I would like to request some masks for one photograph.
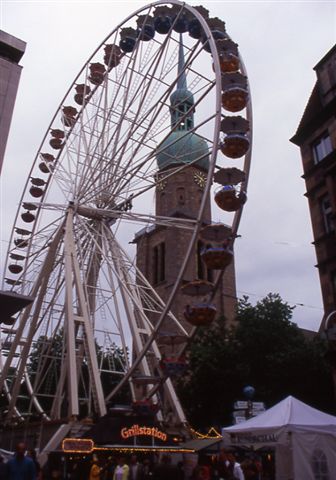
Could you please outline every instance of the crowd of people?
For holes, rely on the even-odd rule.
[[[42,471],[39,463],[37,459],[35,450],[27,450],[26,446],[24,442],[19,442],[16,446],[14,455],[6,463],[1,455],[0,457],[0,480],[42,480]]]
[[[256,457],[246,457],[240,464],[237,460],[233,452],[228,450],[222,450],[220,454],[214,458],[208,457],[207,456],[201,457],[199,462],[192,473],[191,480],[261,480],[262,465],[257,459]]]
[[[170,455],[162,455],[160,461],[154,463],[148,458],[144,458],[143,461],[139,461],[136,455],[131,455],[128,461],[126,457],[121,456],[116,460],[112,458],[103,461],[99,459],[97,455],[93,455],[88,480],[261,480],[261,463],[255,458],[246,458],[239,464],[232,452],[223,450],[218,456],[212,457],[208,456],[200,457],[199,463],[194,468],[190,475],[185,471],[183,462],[174,463]],[[83,480],[79,477],[76,477],[75,471],[73,471],[73,480]]]
[[[159,462],[154,463],[148,458],[144,458],[143,461],[139,461],[137,455],[131,455],[128,461],[126,457],[121,456],[116,459],[110,458],[105,461],[100,461],[97,455],[93,455],[92,462],[89,474],[89,480],[185,480],[182,463],[177,464],[173,464],[171,456],[164,454]],[[74,480],[81,480],[75,477]]]
[[[262,474],[262,465],[256,456],[250,456],[245,458],[239,463],[232,451],[223,450],[216,456],[200,456],[198,463],[191,472],[186,470],[183,462],[174,462],[172,455],[164,454],[159,458],[151,456],[143,456],[140,461],[137,455],[123,456],[98,456],[95,452],[91,457],[90,462],[78,461],[72,462],[67,469],[47,465],[42,469],[38,461],[34,450],[26,450],[26,445],[21,441],[16,447],[14,456],[5,463],[0,456],[0,480],[263,480],[268,477]]]

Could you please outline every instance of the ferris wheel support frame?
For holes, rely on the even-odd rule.
[[[128,298],[130,294],[126,289],[126,285],[132,286],[132,282],[127,270],[117,261],[118,268],[120,273],[119,280],[119,284],[120,290],[124,299],[124,303],[127,307],[129,323],[131,329],[133,341],[135,342],[135,349],[138,356],[141,352],[142,346],[140,335],[139,320],[141,321],[142,327],[148,337],[151,335],[151,330],[145,318],[141,319],[137,319],[131,307],[130,307]],[[175,392],[172,382],[168,377],[164,379],[161,379],[160,383],[162,382],[167,396],[167,400],[172,409],[175,407],[175,412],[179,421],[184,425],[187,421],[185,415]],[[150,376],[150,369],[146,358],[144,355],[139,365],[143,374]],[[161,353],[155,340],[154,340],[152,344],[153,351],[157,359],[161,359]],[[152,390],[148,391],[148,396],[155,398],[156,386],[152,384]],[[106,237],[111,244],[111,251],[114,251],[114,242],[111,241],[111,231]],[[107,401],[120,390],[113,390],[106,398]],[[115,251],[115,254],[116,259],[121,258],[125,253],[125,251],[122,255]],[[132,292],[133,298],[138,297],[137,292]],[[147,279],[143,276],[142,280],[149,284]],[[159,420],[162,420],[162,416],[159,411]],[[177,319],[175,317],[171,318],[177,323],[178,323]],[[157,294],[157,300],[161,301],[160,297]],[[137,271],[138,275],[142,275],[141,271]],[[141,305],[141,299],[138,298],[139,305]]]
[[[93,400],[98,413],[101,417],[106,414],[106,408],[104,400],[104,395],[100,379],[93,332],[90,321],[88,309],[88,302],[83,288],[79,265],[76,256],[75,242],[73,232],[73,207],[69,207],[67,214],[64,237],[65,259],[65,272],[66,294],[65,298],[66,314],[65,330],[67,345],[67,351],[65,364],[68,372],[68,395],[69,417],[77,417],[79,413],[78,382],[75,338],[76,322],[82,323],[84,332],[84,350],[86,350],[86,356],[88,363],[88,367]],[[76,293],[78,298],[73,298],[73,289]],[[74,311],[74,304],[78,310],[77,315]]]

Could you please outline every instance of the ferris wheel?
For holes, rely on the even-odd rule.
[[[9,420],[37,414],[47,419],[72,418],[96,415],[100,417],[126,397],[136,409],[151,409],[161,422],[171,418],[175,423],[186,424],[186,418],[175,392],[173,378],[183,362],[176,356],[167,361],[162,345],[188,343],[197,325],[208,323],[215,317],[215,310],[211,304],[218,280],[232,257],[232,247],[245,201],[251,154],[252,124],[249,88],[245,69],[237,47],[226,32],[224,22],[217,18],[211,18],[207,10],[172,0],[168,2],[156,2],[140,9],[115,28],[88,59],[62,100],[49,126],[38,151],[24,189],[14,223],[5,268],[4,289],[34,299],[16,318],[12,318],[1,324],[0,388],[5,392],[8,403],[4,415]],[[167,297],[163,298],[140,266],[136,251],[139,233],[159,229],[188,231],[188,243],[182,264]],[[200,165],[206,156],[208,164],[201,179],[204,183],[194,218],[164,215],[155,209],[155,198],[164,183],[192,166]],[[215,282],[195,281],[183,286],[185,295],[208,295],[209,301],[196,302],[187,308],[185,318],[193,326],[189,330],[174,313],[174,301],[180,291],[184,273],[193,257],[195,243],[201,237],[208,246],[202,254],[208,266],[218,273]],[[158,156],[171,155],[172,148],[186,150],[191,134],[203,146],[187,161],[183,160],[184,151],[171,169],[158,164]],[[224,224],[204,225],[204,213],[211,194],[227,217]],[[188,91],[185,101],[173,104],[172,98],[177,89]],[[167,332],[167,322],[173,326],[172,333]],[[173,141],[171,132],[179,132]]]

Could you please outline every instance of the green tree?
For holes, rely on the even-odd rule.
[[[52,405],[53,396],[56,390],[60,375],[64,352],[63,344],[64,344],[63,328],[57,334],[52,337],[40,336],[33,346],[27,365],[27,370],[34,389],[38,389],[38,394],[39,400],[44,410],[48,412]],[[104,348],[97,343],[95,344],[99,368],[101,372],[101,380],[104,393],[106,395],[118,384],[124,370],[125,360],[125,356],[122,349],[113,343],[109,348]],[[79,396],[81,399],[80,412],[80,416],[84,416],[88,415],[87,408],[89,394],[88,390],[89,378],[89,370],[86,358],[84,356],[79,370],[78,384]],[[130,403],[130,393],[128,387],[124,387],[113,401],[119,403]],[[66,416],[67,412],[67,405],[65,401],[63,407],[63,415]],[[29,409],[29,397],[28,403],[25,409]],[[36,379],[39,379],[39,383],[35,385]],[[22,384],[22,389],[26,386]]]
[[[179,385],[179,393],[192,425],[203,427],[214,425],[228,425],[232,423],[233,403],[237,400],[244,400],[243,389],[245,385],[253,385],[256,391],[255,400],[264,401],[268,408],[287,396],[292,395],[314,407],[331,413],[335,412],[330,368],[325,359],[326,346],[318,336],[312,341],[306,339],[300,329],[291,321],[293,308],[283,301],[278,294],[270,294],[253,306],[246,297],[239,301],[236,325],[230,329],[226,328],[225,319],[220,318],[212,328],[200,328],[189,351],[189,370]]]

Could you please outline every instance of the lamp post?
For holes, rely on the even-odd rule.
[[[246,418],[248,419],[252,417],[253,415],[253,404],[252,400],[255,394],[255,388],[252,386],[248,385],[243,388],[243,391],[244,395],[247,399],[247,405]]]

